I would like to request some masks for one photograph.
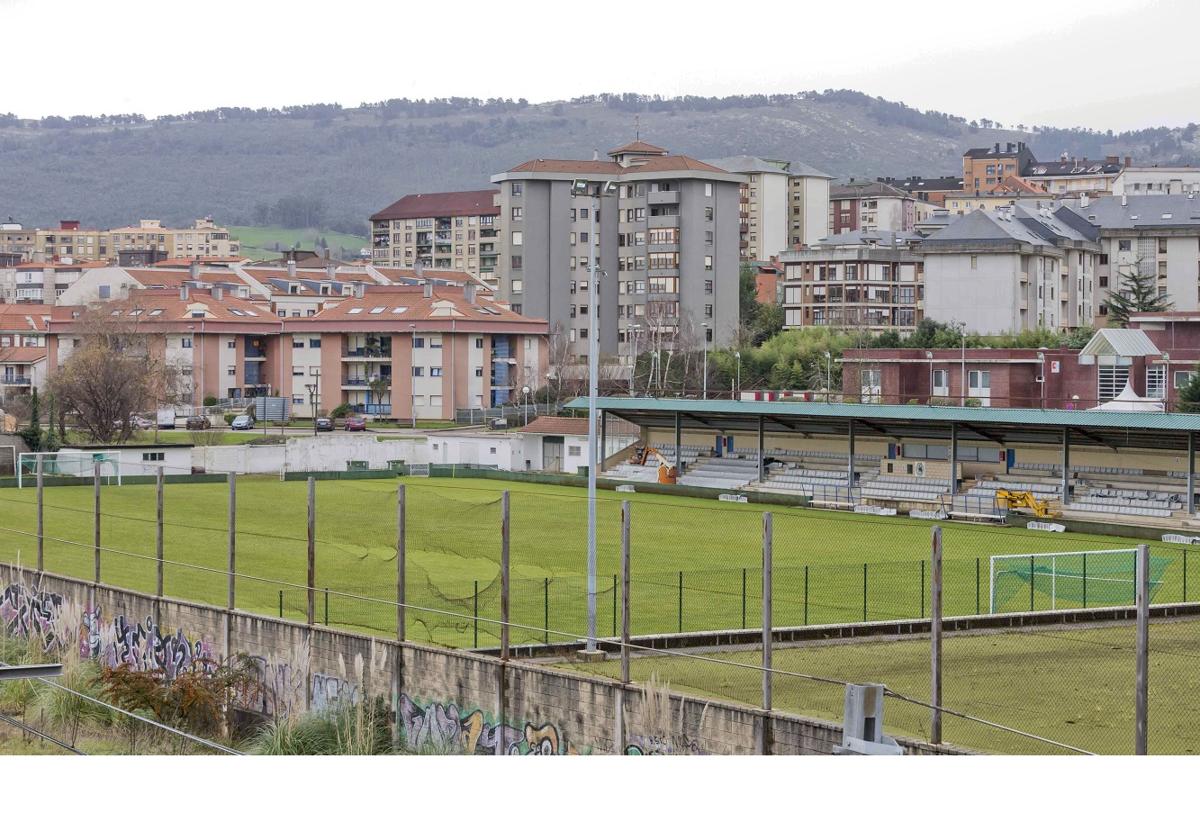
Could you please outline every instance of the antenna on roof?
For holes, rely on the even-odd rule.
[[[635,141],[640,139],[640,115],[635,113]]]

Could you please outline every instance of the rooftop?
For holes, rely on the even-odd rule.
[[[436,217],[494,215],[498,214],[498,209],[495,205],[499,190],[494,189],[484,190],[414,194],[407,195],[370,217],[371,221]]]

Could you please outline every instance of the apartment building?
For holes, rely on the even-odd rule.
[[[104,261],[63,263],[22,262],[6,267],[0,266],[0,303],[20,303],[53,305],[64,295],[68,293],[89,270],[105,266]]]
[[[1009,175],[1022,175],[1036,160],[1024,142],[1009,142],[1004,144],[996,143],[991,147],[971,148],[963,154],[963,176],[962,189],[969,192],[978,191],[987,191]]]
[[[955,175],[948,175],[933,177],[928,177],[917,175],[913,175],[904,179],[885,177],[877,180],[888,185],[904,191],[921,201],[931,204],[945,206],[945,198],[948,193],[961,191],[963,187],[962,177]]]
[[[1065,153],[1055,162],[1031,162],[1021,174],[1025,180],[1049,193],[1061,196],[1075,196],[1085,194],[1094,196],[1111,194],[1116,180],[1125,169],[1131,165],[1131,158],[1125,157],[1123,163],[1119,156],[1108,156],[1102,162],[1070,157]]]
[[[1097,284],[1101,248],[1096,227],[1063,206],[1049,201],[1045,206],[1019,205],[993,210],[975,210],[932,233],[917,246],[924,260],[925,290],[924,316],[940,321],[964,323],[966,331],[990,335],[1042,328],[1062,331],[1093,323],[1102,292]]]
[[[921,200],[901,189],[880,181],[859,181],[852,179],[849,183],[834,185],[830,188],[828,216],[829,229],[833,235],[854,231],[909,231],[938,207],[934,203]]]
[[[1091,225],[1097,228],[1100,251],[1097,277],[1100,294],[1096,315],[1098,322],[1106,322],[1108,313],[1104,301],[1109,291],[1120,288],[1121,278],[1135,273],[1155,276],[1160,291],[1168,295],[1175,310],[1192,310],[1200,306],[1200,196],[1191,193],[1179,195],[1131,195],[1107,196],[1094,199],[1082,198],[1064,205],[1063,212],[1075,214],[1077,226]]]
[[[380,267],[413,269],[419,260],[427,268],[464,271],[485,280],[494,280],[501,253],[501,229],[497,222],[497,189],[407,195],[370,217],[373,264]]]
[[[1184,195],[1200,193],[1200,167],[1186,166],[1132,166],[1127,157],[1126,164],[1120,173],[1113,180],[1111,191],[1113,195],[1141,196],[1146,195]]]
[[[1052,198],[1051,194],[1027,179],[1014,175],[1007,175],[997,183],[985,190],[963,190],[946,193],[944,197],[944,207],[955,215],[964,215],[978,209],[993,210],[1007,207],[1021,200],[1046,200]]]
[[[57,228],[24,229],[11,220],[0,228],[0,252],[19,253],[26,262],[70,263],[99,261],[116,264],[122,251],[151,255],[147,262],[171,258],[210,258],[239,259],[240,243],[231,237],[227,229],[216,225],[210,217],[196,221],[191,228],[165,228],[159,220],[141,220],[137,226],[102,230],[93,228],[85,229],[78,220],[61,220]]]
[[[46,374],[46,340],[45,335],[52,307],[46,305],[25,303],[21,304],[0,304],[0,395],[5,396],[15,392],[28,392],[32,387],[44,387]]]
[[[677,341],[697,348],[706,338],[719,345],[730,342],[737,328],[740,249],[740,186],[745,177],[638,140],[610,151],[607,160],[534,159],[492,177],[499,188],[500,215],[506,230],[503,250],[506,254],[498,291],[518,313],[546,320],[570,362],[586,361],[589,334],[589,259],[595,244],[599,284],[599,345],[602,356],[620,356],[626,365],[632,357],[634,334],[654,335],[664,349]],[[572,194],[575,182],[588,187],[588,194]],[[612,192],[595,196],[607,183]]]
[[[829,237],[813,246],[784,252],[780,257],[783,268],[783,301],[786,329],[825,326],[877,332],[892,330],[911,332],[920,320],[924,285],[922,258],[916,247],[921,238],[915,234],[889,231],[853,231]]]
[[[788,247],[802,246],[815,243],[830,235],[829,215],[828,210],[832,177],[806,164],[793,162],[789,171],[789,230]]]

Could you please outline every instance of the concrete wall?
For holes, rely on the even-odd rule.
[[[55,575],[33,576],[6,564],[0,566],[0,617],[9,633],[40,636],[51,649],[77,645],[81,653],[115,667],[124,663],[137,670],[163,670],[170,676],[182,669],[206,667],[235,652],[250,656],[259,680],[234,700],[238,707],[268,719],[371,697],[385,698],[409,747],[435,752],[495,754],[677,753],[750,754],[757,751],[767,724],[772,752],[780,754],[828,754],[840,740],[840,728],[834,724],[727,703],[671,695],[665,722],[648,724],[643,692],[606,679],[473,653],[391,641],[150,596]],[[918,743],[908,743],[910,752],[952,752]]]
[[[429,463],[426,437],[418,433],[411,437],[377,439],[373,433],[324,433],[314,437],[290,436],[285,444],[273,445],[193,446],[191,466],[206,472],[277,473],[282,469],[289,471],[315,471],[346,470],[349,461],[366,461],[371,469],[387,469],[389,461],[402,460],[408,463]]]

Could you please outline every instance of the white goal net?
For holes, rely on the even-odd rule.
[[[1006,555],[992,555],[989,565],[989,612],[1030,611],[1127,605],[1135,602],[1135,572],[1136,548]],[[1161,584],[1164,570],[1175,558],[1150,556],[1150,586],[1152,592]]]
[[[36,477],[40,468],[44,477],[91,478],[98,463],[102,483],[121,485],[122,474],[119,450],[66,450],[58,452],[31,452],[18,454],[17,470],[18,488],[36,486]]]

